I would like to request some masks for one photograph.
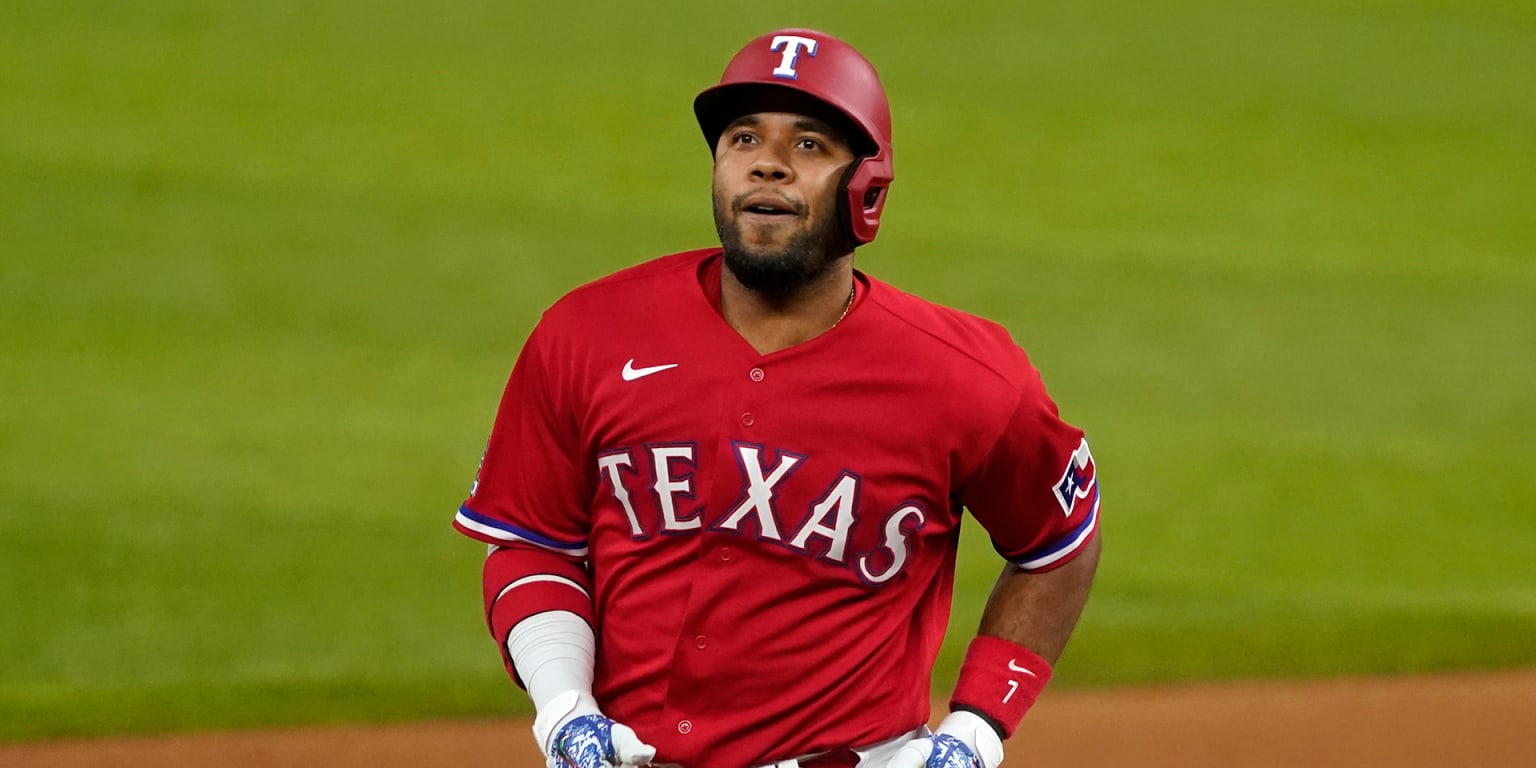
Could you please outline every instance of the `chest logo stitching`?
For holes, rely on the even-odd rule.
[[[624,381],[634,381],[647,376],[677,367],[677,363],[666,364],[640,368],[633,367],[634,359],[630,358],[625,364],[621,374]]]

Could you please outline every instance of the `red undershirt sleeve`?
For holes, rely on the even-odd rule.
[[[568,611],[580,617],[595,628],[590,575],[585,565],[535,547],[514,545],[491,550],[485,562],[483,572],[484,605],[488,627],[499,648],[505,664],[514,681],[521,683],[507,649],[508,636],[515,625],[529,616],[549,611]]]

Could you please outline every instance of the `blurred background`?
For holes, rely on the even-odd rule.
[[[8,0],[0,6],[0,740],[307,723],[483,716],[522,712],[478,612],[480,547],[448,527],[471,482],[507,371],[540,312],[568,289],[628,264],[715,242],[708,210],[709,160],[689,106],[745,41],[776,26],[812,26],[844,37],[876,62],[894,107],[897,175],[878,242],[858,252],[859,268],[922,296],[1003,322],[1036,361],[1067,419],[1087,427],[1103,477],[1105,554],[1095,593],[1056,678],[1059,688],[1261,678],[1303,679],[1536,666],[1536,100],[1536,5],[1512,0],[1062,1],[940,4],[901,0],[737,7],[715,3],[253,2]],[[934,684],[945,690],[1000,563],[980,537],[968,537],[950,640]]]

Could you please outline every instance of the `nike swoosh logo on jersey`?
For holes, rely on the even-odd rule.
[[[1016,659],[1009,659],[1008,668],[1013,671],[1021,672],[1031,677],[1039,677],[1036,673],[1026,668],[1016,665]]]
[[[677,367],[676,363],[639,368],[632,367],[635,360],[631,359],[626,362],[621,374],[624,381],[633,381],[666,370]]]

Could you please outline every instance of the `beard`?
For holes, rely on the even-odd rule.
[[[732,217],[732,213],[740,210],[739,201],[727,201],[717,191],[713,196],[714,220],[723,249],[724,263],[743,286],[769,297],[784,298],[817,281],[826,274],[842,255],[840,247],[844,239],[837,234],[837,218],[834,210],[821,211],[812,221],[811,226],[796,232],[780,246],[747,245],[742,236],[742,229]]]

